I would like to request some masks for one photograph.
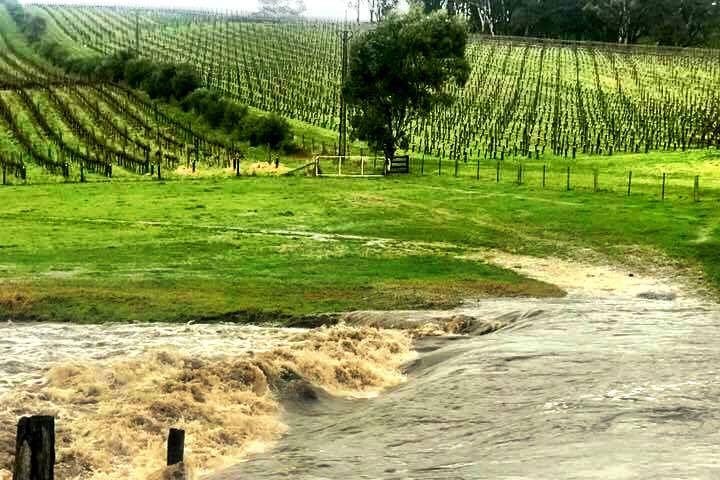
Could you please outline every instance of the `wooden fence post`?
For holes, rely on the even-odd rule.
[[[500,161],[497,161],[496,164],[496,183],[499,183],[500,181],[500,169],[501,169],[500,165]]]
[[[6,185],[7,184],[6,177],[6,170],[7,170],[5,162],[2,162],[2,185]]]
[[[632,171],[629,171],[628,176],[628,183],[627,196],[630,196],[631,194],[632,176]]]
[[[50,416],[33,416],[31,417],[24,417],[19,420],[17,428],[16,445],[13,480],[54,480],[55,450],[55,433],[54,418]]]
[[[699,202],[700,201],[700,197],[699,176],[695,176],[694,183],[693,194],[693,198],[695,202]]]
[[[477,161],[476,178],[478,181],[480,178],[480,159],[478,155]]]
[[[571,189],[571,169],[569,165],[567,168],[567,176],[566,187],[567,191],[570,191]]]
[[[167,465],[170,466],[175,465],[184,461],[184,449],[185,431],[180,429],[171,428],[169,432],[167,446]]]
[[[599,175],[599,171],[596,167],[593,172],[594,176],[593,180],[594,182],[593,187],[594,185],[594,192],[598,192],[599,183],[598,179]]]
[[[661,195],[661,199],[663,202],[665,198],[666,180],[666,173],[663,173],[662,176],[662,182]]]

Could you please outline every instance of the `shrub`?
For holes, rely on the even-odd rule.
[[[200,77],[192,66],[185,64],[177,66],[174,77],[171,83],[172,95],[177,99],[182,99],[200,87],[201,83]]]
[[[155,64],[149,60],[143,59],[134,59],[126,63],[124,73],[124,77],[127,84],[133,88],[138,88],[142,84],[143,80],[149,77],[154,70]]]
[[[105,58],[100,62],[95,71],[97,77],[102,79],[116,82],[124,79],[125,75],[125,68],[127,63],[135,57],[134,53],[128,50],[123,50]]]
[[[148,76],[142,81],[141,86],[148,94],[152,98],[169,99],[172,95],[172,81],[175,76],[177,67],[173,64],[162,64],[158,65],[155,65],[150,75]]]
[[[257,120],[250,126],[248,137],[252,146],[264,145],[268,145],[273,149],[278,149],[288,144],[291,133],[291,129],[288,121],[274,113],[267,116],[262,117]]]

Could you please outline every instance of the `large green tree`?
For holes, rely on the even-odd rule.
[[[451,102],[451,97],[445,90],[450,81],[462,86],[467,80],[470,70],[465,54],[468,33],[465,22],[442,11],[428,15],[419,10],[414,10],[405,15],[390,14],[378,27],[359,36],[351,46],[349,61],[349,71],[342,93],[351,110],[350,120],[356,136],[364,140],[377,150],[383,151],[387,160],[393,158],[398,148],[407,148],[408,142],[407,128],[411,120],[427,114],[435,105]]]

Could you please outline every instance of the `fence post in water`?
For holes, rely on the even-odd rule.
[[[662,176],[661,198],[661,201],[664,201],[665,197],[666,179],[666,173],[663,173]]]
[[[630,196],[631,194],[632,176],[632,171],[629,171],[628,176],[628,183],[627,196]]]
[[[570,191],[571,189],[571,169],[569,165],[567,168],[567,176],[566,187],[567,191]]]
[[[54,418],[49,416],[33,416],[31,417],[24,417],[19,420],[17,428],[15,458],[13,480],[54,480],[55,452],[55,433]]]
[[[167,465],[170,466],[175,465],[184,461],[184,451],[185,431],[180,429],[171,428],[169,431],[167,446]]]
[[[695,176],[694,182],[693,197],[693,198],[695,202],[699,202],[700,201],[700,197],[699,176]]]

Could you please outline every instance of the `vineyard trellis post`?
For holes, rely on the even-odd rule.
[[[700,200],[700,193],[699,176],[695,176],[694,181],[693,194],[693,198],[695,202],[699,202]]]
[[[632,170],[630,170],[628,174],[628,182],[627,195],[628,197],[631,196],[632,177]]]

